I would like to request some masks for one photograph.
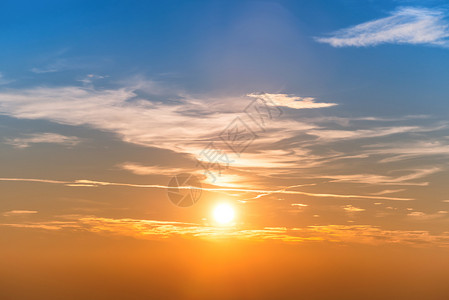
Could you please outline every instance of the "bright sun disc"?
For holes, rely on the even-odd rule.
[[[226,204],[221,204],[217,206],[216,206],[213,212],[213,216],[216,222],[220,224],[227,224],[231,222],[234,218],[234,210],[230,205]]]

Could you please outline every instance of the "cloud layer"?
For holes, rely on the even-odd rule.
[[[193,223],[123,218],[119,219],[90,216],[64,216],[63,220],[58,220],[35,222],[7,223],[0,223],[0,226],[49,230],[80,230],[100,234],[109,234],[133,237],[139,239],[150,239],[154,240],[181,237],[187,239],[191,238],[212,239],[234,239],[260,242],[273,240],[291,243],[317,242],[328,242],[346,245],[355,244],[376,245],[395,244],[415,246],[426,246],[449,247],[449,232],[444,232],[440,234],[433,234],[429,231],[407,230],[385,230],[375,226],[367,225],[337,225],[294,227],[265,227],[260,229],[229,227],[217,227]],[[348,211],[353,212],[362,210],[352,207]]]

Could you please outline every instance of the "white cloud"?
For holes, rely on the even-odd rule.
[[[284,94],[273,94],[265,93],[259,94],[254,93],[246,95],[249,96],[247,97],[262,99],[269,104],[273,104],[277,106],[281,106],[286,107],[297,109],[304,109],[321,108],[335,106],[338,104],[334,103],[325,103],[315,102],[315,98],[311,97],[300,97],[292,95]]]
[[[218,138],[225,128],[238,116],[246,116],[243,111],[246,105],[242,98],[236,99],[196,99],[188,96],[178,97],[176,101],[154,102],[141,99],[135,89],[141,90],[140,83],[138,87],[133,86],[124,88],[100,90],[93,87],[41,87],[19,90],[10,90],[0,93],[0,113],[21,119],[44,119],[57,123],[77,126],[86,125],[96,129],[116,133],[123,141],[141,145],[166,149],[179,153],[189,154],[193,157],[199,157],[201,151],[213,140],[219,144],[218,149],[230,152],[227,146]],[[270,131],[257,138],[252,146],[262,149],[284,139],[294,136],[296,132],[312,129],[314,125],[303,123],[297,120],[277,119],[270,123]],[[310,99],[303,101],[301,97],[291,96],[280,94],[263,94],[263,97],[273,97],[283,105],[298,108],[316,108],[334,105],[327,103],[317,103]],[[269,158],[265,155],[262,166],[259,161],[251,161],[252,157],[246,156],[245,166],[253,162],[252,167],[262,167],[271,163],[278,164],[286,159],[280,159],[279,153],[274,153]],[[27,140],[17,139],[8,141],[18,147],[25,147],[34,142],[44,142],[37,137],[33,137]],[[249,119],[244,121],[249,124],[256,127]],[[59,142],[69,142],[59,136]],[[140,168],[140,173],[150,171]],[[134,172],[138,171],[134,165]]]
[[[201,105],[188,100],[175,104],[155,104],[151,102],[137,99],[136,93],[131,89],[124,88],[112,90],[97,90],[92,88],[72,87],[45,88],[41,87],[21,91],[11,90],[0,94],[0,113],[22,119],[44,119],[58,123],[78,126],[87,125],[93,128],[116,133],[126,142],[168,149],[178,152],[190,153],[202,150],[198,144],[204,145],[203,139],[217,135],[236,115],[212,113],[206,105]],[[188,114],[189,109],[196,109],[201,116]]]
[[[95,129],[114,133],[124,141],[149,147],[156,147],[188,155],[201,161],[200,152],[212,141],[219,143],[218,135],[238,116],[245,117],[244,109],[249,101],[243,98],[227,98],[201,99],[179,95],[170,101],[150,101],[140,98],[142,83],[139,87],[131,86],[113,89],[98,89],[94,87],[40,87],[0,92],[0,113],[20,119],[42,119],[57,123],[76,126],[85,125]],[[335,130],[331,120],[306,120],[284,116],[270,121],[265,132],[258,132],[258,137],[247,151],[239,157],[231,156],[230,170],[224,170],[222,177],[213,184],[225,187],[240,187],[239,182],[245,182],[249,189],[264,189],[264,182],[272,179],[275,175],[322,179],[331,179],[335,183],[366,183],[376,185],[425,185],[429,183],[415,181],[439,171],[430,167],[421,167],[407,171],[412,176],[401,176],[406,170],[396,176],[378,174],[366,174],[357,169],[348,174],[334,174],[318,175],[311,168],[332,164],[339,160],[363,160],[375,155],[391,154],[382,152],[382,149],[351,148],[345,152],[335,151],[330,147],[326,147],[324,151],[317,151],[317,147],[327,143],[363,139],[362,143],[369,143],[369,139],[378,138],[395,134],[406,134],[435,131],[446,127],[436,126],[406,126],[394,123],[390,126],[373,127],[371,123],[386,121],[374,119],[347,120],[346,130]],[[328,107],[336,104],[315,102],[314,99],[282,94],[250,94],[250,98],[261,97],[283,106],[298,109]],[[20,137],[7,141],[17,147],[26,147],[34,143],[52,142],[62,144],[75,144],[77,140],[66,136],[48,135]],[[181,173],[181,168],[167,168],[163,166],[146,166],[133,161],[118,166],[122,169],[141,175],[153,174],[166,175]],[[300,191],[284,191],[280,193],[319,197],[400,200],[411,200],[411,197],[381,197],[381,195],[362,195],[358,192],[353,195],[340,195],[326,192],[319,194]],[[71,186],[97,186],[102,184],[96,182],[63,182]],[[183,171],[203,170],[192,161],[190,168],[182,168]],[[256,127],[248,117],[245,121],[250,126]],[[153,89],[151,84],[145,94],[151,94]],[[222,144],[217,149],[226,151],[227,147]],[[280,192],[268,191],[269,195]],[[157,88],[154,93],[161,92]],[[164,188],[159,186],[150,187]]]
[[[340,47],[351,46],[360,47],[373,46],[386,43],[399,44],[423,44],[441,46],[445,47],[449,46],[448,38],[449,36],[449,26],[445,19],[445,13],[443,10],[411,7],[402,7],[392,12],[390,16],[367,22],[351,27],[340,30],[334,33],[329,37],[320,37],[315,39],[323,43],[327,43],[335,47]]]
[[[25,137],[6,139],[5,143],[9,144],[17,148],[25,148],[29,147],[33,144],[41,143],[45,143],[58,144],[68,146],[74,146],[80,142],[79,138],[71,136],[66,136],[58,134],[52,133],[40,133],[38,134],[30,134]]]

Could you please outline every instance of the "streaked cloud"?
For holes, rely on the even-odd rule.
[[[350,46],[361,47],[374,46],[387,43],[394,44],[418,44],[440,46],[445,47],[449,46],[448,40],[449,34],[449,27],[446,19],[446,11],[441,9],[436,9],[413,7],[401,7],[389,14],[390,16],[367,22],[351,27],[339,30],[335,32],[328,37],[318,37],[316,40],[323,43],[327,43],[334,47],[341,47]]]
[[[406,170],[407,174],[399,176],[390,176],[371,174],[359,174],[337,175],[324,175],[321,177],[332,179],[336,182],[343,181],[347,182],[360,183],[367,183],[377,185],[403,185],[405,186],[410,185],[423,186],[428,185],[428,182],[416,182],[415,180],[423,178],[427,176],[441,171],[441,169],[437,167],[432,167],[432,168],[417,170]]]
[[[200,187],[202,188],[186,186],[171,187],[165,185],[151,184],[140,184],[126,183],[110,182],[90,180],[82,179],[83,180],[64,181],[40,179],[14,178],[0,178],[0,181],[12,181],[35,182],[57,184],[61,184],[72,187],[87,187],[110,186],[116,186],[138,188],[172,189],[200,189],[211,192],[231,192],[252,193],[258,195],[254,198],[275,194],[303,195],[306,196],[324,198],[360,199],[384,200],[401,201],[407,201],[414,200],[413,198],[399,197],[375,196],[371,195],[344,194],[328,193],[317,193],[294,190],[287,190],[291,187],[275,190],[267,190],[246,188],[224,187]],[[294,187],[300,186],[299,184]]]
[[[5,216],[24,215],[34,214],[38,213],[38,211],[30,210],[13,210],[3,213],[4,217]]]
[[[6,139],[5,143],[13,146],[17,148],[25,148],[29,147],[33,144],[46,143],[57,144],[67,146],[73,146],[77,145],[80,141],[79,137],[66,136],[54,133],[38,133],[36,134],[32,134],[21,137]]]
[[[393,145],[380,144],[382,138],[392,136],[411,137],[430,132],[436,137],[447,128],[447,124],[419,116],[409,116],[393,118],[364,117],[344,118],[320,116],[315,118],[300,118],[295,115],[303,109],[317,109],[329,107],[337,104],[318,101],[310,97],[304,97],[287,94],[253,93],[249,97],[201,98],[171,91],[170,99],[160,100],[166,88],[158,88],[157,83],[141,79],[135,83],[119,88],[100,89],[94,86],[38,87],[17,90],[11,89],[0,92],[0,113],[20,119],[46,120],[59,124],[88,127],[96,130],[113,133],[124,142],[171,151],[187,158],[188,163],[182,167],[161,165],[153,166],[124,158],[124,162],[114,164],[120,169],[138,175],[156,175],[167,176],[187,172],[198,174],[209,191],[227,193],[248,193],[243,198],[253,200],[276,194],[298,195],[325,198],[387,200],[398,201],[415,200],[407,191],[397,197],[367,193],[359,189],[347,194],[340,194],[324,188],[313,192],[302,188],[294,190],[288,189],[289,183],[283,183],[282,178],[299,178],[323,181],[344,185],[361,183],[375,185],[427,186],[429,181],[424,178],[438,171],[433,165],[421,166],[412,165],[406,170],[395,168],[385,168],[385,174],[369,174],[370,166],[364,162],[381,161],[413,151],[405,147],[403,152]],[[237,156],[219,139],[220,134],[235,119],[246,115],[244,110],[252,100],[260,99],[276,107],[295,108],[276,119],[272,119],[265,131],[261,132],[244,154]],[[214,142],[219,150],[231,156],[229,166],[215,182],[198,164],[202,152],[210,142]],[[23,181],[58,183],[73,187],[121,186],[126,187],[166,189],[166,185],[123,183],[89,179],[63,181],[30,178]],[[54,134],[43,134],[11,138],[7,142],[18,147],[27,147],[35,143],[51,142],[56,144],[73,145],[80,141],[75,138]],[[355,161],[358,167],[345,168],[346,174],[332,174],[341,169],[332,167],[342,163],[351,167]],[[437,156],[447,150],[442,141],[438,151],[432,151],[429,144],[428,156]],[[258,126],[248,117],[244,122],[256,130]],[[419,158],[419,151],[415,150],[411,155]],[[339,145],[347,143],[344,150]],[[272,186],[273,179],[278,183]],[[11,181],[16,179],[2,178]]]
[[[184,173],[192,171],[185,168],[174,168],[159,166],[146,166],[131,162],[127,162],[120,164],[119,167],[124,170],[132,172],[133,174],[140,175],[174,175],[182,173]]]
[[[261,99],[265,100],[268,104],[272,103],[278,106],[287,107],[297,109],[304,109],[321,108],[335,106],[338,104],[334,103],[325,103],[315,102],[315,98],[311,97],[300,97],[292,95],[284,94],[276,94],[264,93],[256,94],[255,93],[246,95],[249,97]]]
[[[309,205],[298,203],[292,203],[291,206],[296,207],[306,207]]]
[[[440,211],[433,213],[427,213],[420,211],[413,211],[409,213],[406,215],[416,220],[424,221],[429,220],[439,219],[444,218],[448,216],[448,211]]]
[[[430,132],[446,128],[448,127],[445,125],[439,125],[437,126],[401,126],[379,127],[375,127],[370,129],[342,130],[330,130],[322,128],[314,130],[314,129],[307,131],[308,134],[317,136],[320,140],[328,142],[335,140],[339,140],[346,139],[344,140],[360,139],[382,137],[398,134],[426,132]]]
[[[347,212],[351,213],[358,212],[362,212],[366,210],[364,209],[350,205],[347,205],[342,208]]]
[[[386,163],[421,157],[445,157],[449,156],[449,144],[447,139],[443,138],[438,140],[435,139],[421,140],[410,142],[378,143],[365,146],[366,150],[364,153],[378,155],[387,155],[389,156],[379,161],[385,163]]]
[[[406,190],[404,189],[392,189],[394,190],[386,189],[388,190],[383,190],[378,192],[372,193],[370,194],[373,195],[383,195],[388,194],[402,192]]]
[[[9,223],[1,223],[0,226],[47,230],[81,230],[91,232],[95,234],[109,234],[132,237],[138,239],[149,239],[156,240],[173,238],[196,239],[234,239],[260,242],[273,240],[289,243],[311,243],[327,242],[345,245],[356,244],[377,245],[394,244],[414,246],[426,246],[449,247],[449,232],[444,232],[440,234],[433,234],[428,231],[406,230],[385,230],[375,226],[367,225],[336,225],[293,227],[264,227],[259,229],[238,227],[216,227],[203,224],[180,222],[123,218],[110,218],[91,216],[80,216],[65,216],[63,220],[58,220],[35,222]]]

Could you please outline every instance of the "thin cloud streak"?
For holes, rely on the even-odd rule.
[[[387,17],[367,22],[335,32],[329,37],[319,37],[315,38],[318,42],[327,43],[334,47],[345,47],[350,46],[361,47],[374,46],[387,43],[394,44],[418,44],[448,47],[449,28],[448,23],[445,19],[447,14],[444,10],[412,7],[403,7],[394,11]]]
[[[30,210],[10,210],[12,211],[8,211],[4,213],[3,212],[3,216],[12,216],[27,215],[34,214],[38,213],[38,211]]]
[[[289,187],[283,189],[275,190],[248,189],[242,188],[214,188],[186,186],[173,187],[169,186],[149,184],[148,185],[142,184],[119,183],[89,180],[59,181],[55,180],[10,178],[0,178],[0,181],[13,181],[34,182],[58,184],[63,184],[72,187],[87,187],[110,186],[119,186],[126,187],[145,188],[168,189],[185,189],[189,190],[194,189],[199,189],[212,192],[218,191],[219,192],[233,192],[256,193],[264,195],[262,196],[273,194],[281,194],[302,195],[314,197],[335,198],[346,198],[353,199],[353,198],[381,200],[406,201],[416,200],[412,198],[388,197],[379,196],[342,194],[322,193],[315,193],[299,191],[292,191],[288,190]],[[299,185],[295,185],[296,188]]]
[[[336,106],[336,103],[325,103],[315,102],[315,98],[311,97],[300,97],[292,95],[284,94],[275,94],[263,93],[259,94],[253,93],[246,96],[257,99],[261,99],[269,104],[271,103],[277,106],[279,106],[297,109],[305,109],[322,108]]]
[[[326,174],[319,177],[319,178],[323,178],[332,179],[332,182],[344,182],[361,183],[377,185],[401,185],[408,186],[406,185],[415,186],[424,186],[428,185],[428,182],[413,182],[413,180],[420,179],[430,175],[441,171],[441,168],[434,167],[432,168],[409,171],[409,174],[404,175],[395,177],[391,176],[378,175],[372,174],[359,174],[337,175],[330,175]]]
[[[65,136],[60,134],[50,133],[39,133],[35,134],[32,134],[22,137],[6,139],[5,143],[13,146],[17,148],[25,148],[29,147],[33,144],[39,144],[44,143],[57,144],[67,146],[74,146],[80,143],[80,139],[76,137],[70,136]]]

